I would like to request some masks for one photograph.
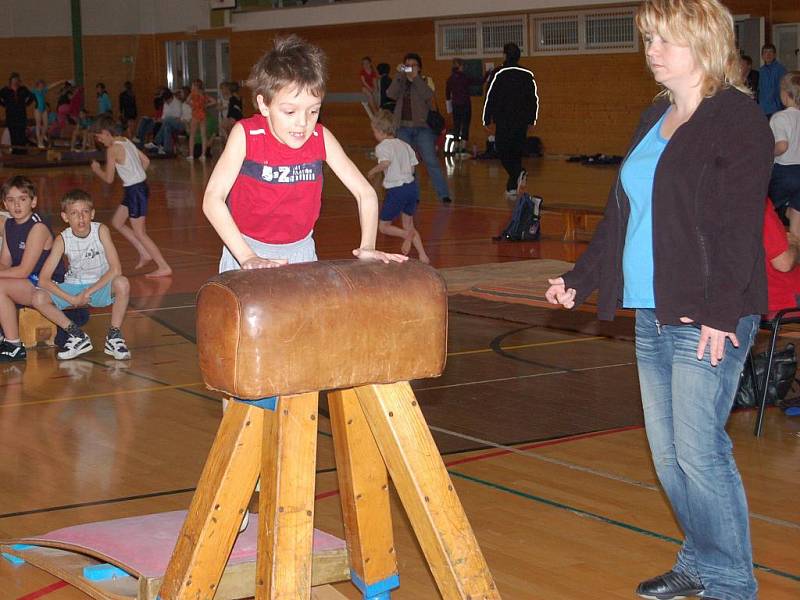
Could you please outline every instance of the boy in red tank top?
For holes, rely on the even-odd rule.
[[[266,53],[253,67],[247,85],[251,89],[257,112],[251,117],[240,121],[233,127],[224,150],[208,182],[203,201],[203,211],[225,244],[219,272],[235,269],[269,268],[291,263],[317,260],[312,231],[320,213],[322,192],[322,162],[326,162],[356,199],[361,227],[361,244],[352,252],[357,258],[402,262],[407,257],[375,251],[378,216],[378,203],[375,191],[344,152],[337,140],[325,127],[317,123],[326,83],[325,56],[321,50],[292,35],[274,40],[274,49]]]

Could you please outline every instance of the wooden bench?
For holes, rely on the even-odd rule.
[[[30,308],[21,308],[19,311],[19,328],[20,338],[23,344],[26,348],[35,347],[40,343],[46,346],[50,346],[54,345],[54,339],[56,332],[56,326],[34,309]]]
[[[564,230],[563,241],[577,241],[581,239],[590,239],[597,224],[601,219],[605,210],[601,207],[570,205],[548,204],[546,210],[560,213],[562,214],[564,226]]]

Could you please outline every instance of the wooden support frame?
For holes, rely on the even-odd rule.
[[[202,473],[161,587],[160,595],[163,600],[187,600],[199,598],[213,598],[223,572],[252,492],[255,486],[261,462],[262,431],[266,410],[237,402],[229,402]]]
[[[163,600],[212,599],[215,593],[261,466],[261,484],[255,600],[296,600],[311,597],[318,391],[277,398],[273,410],[233,401],[226,411],[165,576],[160,595]],[[496,600],[501,598],[409,383],[403,382],[384,385],[369,385],[328,394],[348,547],[351,553],[351,573],[366,598],[389,598],[389,591],[398,584],[388,493],[387,467],[444,600]]]
[[[256,585],[256,600],[291,600],[310,597],[312,556],[318,398],[317,391],[298,395],[279,398],[274,413],[266,420],[263,432],[263,445],[259,515],[263,523],[259,531]]]
[[[372,385],[356,388],[356,393],[373,434],[443,598],[447,600],[479,598],[486,600],[501,598],[495,584],[419,406],[408,382],[385,385]]]
[[[366,586],[372,586],[397,574],[397,565],[393,537],[387,472],[384,462],[354,390],[348,389],[328,393],[328,398],[338,479],[344,520],[345,536],[350,557],[351,569]]]

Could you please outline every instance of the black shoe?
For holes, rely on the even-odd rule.
[[[5,341],[0,342],[0,362],[10,362],[26,360],[27,356],[26,350],[23,344],[14,344],[4,340]]]
[[[451,203],[452,201],[450,197],[448,196],[444,196],[446,197],[442,197],[441,201],[444,203]]]
[[[697,596],[703,592],[703,585],[698,581],[685,574],[674,571],[671,571],[640,583],[637,587],[636,592],[640,597],[652,600],[673,600]]]

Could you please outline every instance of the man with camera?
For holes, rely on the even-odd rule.
[[[428,113],[435,107],[434,93],[425,77],[421,75],[422,61],[417,53],[407,53],[402,64],[397,66],[397,73],[387,91],[387,96],[395,100],[394,117],[398,126],[397,137],[412,146],[419,154],[428,172],[437,195],[441,201],[447,203],[451,202],[447,182],[443,174],[436,154],[435,145],[437,134],[427,124]]]

